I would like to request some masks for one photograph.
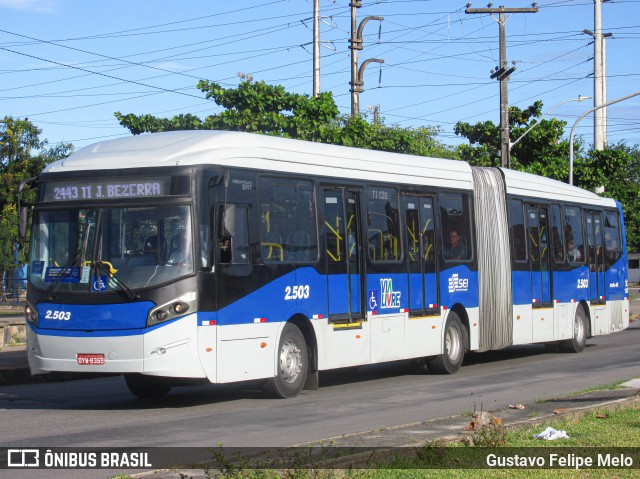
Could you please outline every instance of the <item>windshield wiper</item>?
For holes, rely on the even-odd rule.
[[[72,272],[74,268],[78,267],[81,261],[83,253],[83,249],[79,249],[74,253],[74,258],[70,266],[63,266],[55,279],[45,292],[44,297],[45,301],[51,301],[55,299],[53,293],[55,289],[59,283],[64,277],[68,277]]]
[[[119,278],[114,274],[112,276],[110,266],[105,263],[101,261],[95,261],[93,264],[95,267],[98,274],[103,274],[108,278],[107,281],[112,280],[116,283],[115,284],[132,300],[140,299],[140,295],[132,290],[123,280]]]

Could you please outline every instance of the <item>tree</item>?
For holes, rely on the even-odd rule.
[[[323,92],[317,97],[287,92],[282,85],[269,85],[264,82],[242,81],[237,88],[226,89],[214,82],[200,81],[197,86],[206,96],[224,109],[219,113],[207,116],[204,120],[191,114],[181,114],[170,119],[144,115],[114,113],[120,124],[134,134],[178,130],[222,130],[251,132],[297,139],[411,154],[445,157],[456,157],[455,151],[435,141],[436,128],[402,128],[397,126],[373,125],[364,118],[341,115],[330,92]]]
[[[16,264],[15,253],[15,248],[18,248],[18,263],[23,265],[26,261],[28,238],[20,243],[18,234],[17,188],[22,181],[30,177],[34,177],[50,162],[66,157],[73,149],[72,145],[62,143],[47,149],[48,141],[40,139],[41,130],[27,119],[21,120],[6,116],[0,124],[0,281],[4,278],[7,271],[14,269]],[[23,193],[21,198],[22,204],[33,205],[36,199],[35,191]]]
[[[509,108],[510,130],[511,137],[514,141],[521,137],[530,126],[539,123],[511,149],[511,168],[562,180],[569,176],[565,159],[568,155],[568,143],[562,139],[566,122],[555,119],[538,120],[542,114],[543,102],[537,101],[530,106],[523,110],[513,106]],[[499,166],[501,162],[499,158],[500,146],[500,128],[490,121],[484,121],[473,125],[466,122],[458,122],[453,130],[457,135],[465,137],[469,140],[469,144],[458,146],[460,158],[476,166]]]
[[[605,186],[603,195],[618,200],[622,205],[625,217],[627,246],[630,251],[638,251],[640,247],[640,151],[637,146],[632,148],[621,142],[615,145],[610,145],[604,150],[590,149],[586,155],[577,157],[575,163],[575,180],[576,184],[586,189],[593,190],[597,187]]]

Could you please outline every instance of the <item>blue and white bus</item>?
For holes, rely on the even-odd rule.
[[[618,202],[557,181],[500,168],[474,168],[464,162],[363,150],[238,132],[184,131],[137,136],[94,144],[46,167],[36,180],[39,198],[33,210],[27,310],[27,346],[32,374],[53,372],[122,373],[130,390],[139,397],[164,396],[172,386],[192,379],[220,383],[263,379],[272,395],[291,398],[304,389],[318,388],[318,371],[415,358],[435,373],[456,373],[466,352],[495,350],[518,344],[555,343],[566,352],[581,352],[588,337],[620,331],[629,325],[628,275],[623,214]]]

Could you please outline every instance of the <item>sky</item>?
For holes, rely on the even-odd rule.
[[[119,125],[113,113],[151,114],[162,118],[188,112],[202,118],[222,110],[195,87],[201,78],[232,88],[241,81],[240,75],[251,75],[255,81],[284,85],[287,91],[313,95],[313,0],[168,1],[118,0],[101,1],[73,0],[0,0],[0,115],[28,119],[41,129],[50,146],[68,141],[78,148],[99,141],[131,135],[128,130]],[[382,16],[384,21],[370,20],[364,28],[364,48],[359,54],[360,63],[369,58],[384,59],[384,64],[371,63],[366,67],[359,109],[366,114],[376,105],[385,123],[405,127],[439,127],[438,140],[451,146],[466,141],[453,133],[457,121],[473,123],[490,120],[499,125],[499,82],[489,77],[499,60],[499,24],[488,14],[465,14],[466,2],[445,0],[364,0],[357,12],[358,23],[368,16]],[[592,0],[539,0],[539,12],[512,14],[506,24],[508,62],[517,66],[509,81],[509,104],[524,109],[539,99],[544,105],[542,111],[567,122],[566,137],[579,116],[594,106],[593,100],[562,102],[593,94],[593,43],[583,29],[594,30],[594,5]],[[607,101],[640,91],[640,0],[615,0],[602,4],[602,31],[613,35],[606,40]],[[331,91],[342,113],[350,114],[350,0],[320,0],[321,28],[321,91]],[[640,96],[608,107],[608,142],[640,145]],[[593,142],[592,113],[575,130],[588,145]],[[530,2],[511,0],[495,4],[511,8],[532,6]],[[472,3],[472,8],[486,7],[487,3]]]

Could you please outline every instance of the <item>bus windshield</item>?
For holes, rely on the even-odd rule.
[[[34,217],[34,226],[32,238],[29,281],[39,289],[60,292],[102,293],[112,291],[146,288],[169,282],[194,272],[193,260],[190,206],[176,205],[114,208],[76,208],[37,211]]]

